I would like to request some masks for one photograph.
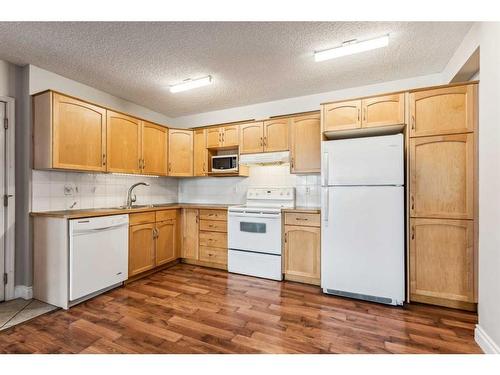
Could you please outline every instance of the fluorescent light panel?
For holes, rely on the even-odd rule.
[[[204,86],[208,85],[213,83],[213,80],[211,76],[207,76],[202,78],[196,79],[190,79],[183,82],[182,83],[170,86],[170,92],[175,93],[184,91]]]
[[[314,52],[314,57],[316,62],[327,60],[344,56],[358,53],[370,50],[381,48],[387,46],[389,41],[389,35],[384,35],[384,36],[372,39],[359,42],[355,41],[351,43],[347,42],[345,44],[335,48],[326,50]]]

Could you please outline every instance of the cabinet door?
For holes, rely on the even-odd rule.
[[[208,128],[206,131],[207,135],[206,136],[207,141],[205,142],[207,143],[206,147],[209,148],[216,148],[221,146],[222,144],[222,135],[221,128],[217,127],[215,128]]]
[[[194,168],[194,176],[205,176],[207,173],[207,164],[208,160],[207,145],[206,143],[207,139],[207,129],[196,129],[193,136],[194,138],[194,154],[193,158]]]
[[[415,217],[434,217],[456,219],[473,219],[474,153],[474,134],[464,134],[416,138],[410,139],[410,216]]]
[[[319,283],[320,277],[320,228],[316,227],[311,227],[293,226],[285,225],[285,248],[284,261],[285,275],[299,278],[314,283]]]
[[[264,145],[264,151],[266,152],[287,151],[289,148],[289,140],[288,135],[289,121],[288,117],[284,119],[280,119],[265,121],[263,125],[264,133],[263,143]]]
[[[130,173],[141,173],[140,162],[142,153],[141,148],[141,133],[142,125],[140,120],[135,118],[108,110],[107,113],[107,171],[111,172]]]
[[[240,140],[239,144],[240,150],[240,154],[251,153],[256,153],[263,152],[263,122],[256,122],[254,123],[244,124],[240,125]]]
[[[290,129],[291,173],[320,173],[320,151],[321,145],[320,114],[310,115],[291,118]]]
[[[474,302],[473,221],[463,220],[417,219],[411,219],[410,226],[410,296],[412,301],[429,302],[442,304],[452,307],[451,301]]]
[[[237,125],[232,125],[230,126],[225,126],[222,128],[222,145],[225,147],[237,147],[239,143],[239,126]]]
[[[336,103],[332,103],[323,105],[323,131],[327,131],[346,130],[360,128],[361,126],[361,100],[355,100],[353,101],[348,101]]]
[[[198,259],[199,249],[198,250],[199,244],[199,217],[197,209],[186,209],[188,208],[182,210],[182,231],[183,235],[182,244],[182,258],[194,259]]]
[[[155,250],[154,231],[155,223],[148,223],[146,224],[130,226],[129,231],[129,277],[133,276],[151,269],[155,267]]]
[[[168,146],[168,128],[147,122],[143,122],[142,141],[143,141],[142,146],[143,153],[142,162],[142,174],[163,175],[167,175],[168,171],[168,164],[167,162],[168,154],[167,150]]]
[[[156,225],[156,242],[155,265],[158,266],[167,263],[176,259],[176,220],[167,220],[169,221],[157,222]]]
[[[399,94],[388,95],[364,99],[362,101],[362,127],[364,128],[393,125],[404,124],[404,93]]]
[[[106,145],[106,110],[102,108],[68,97],[55,93],[53,95],[53,114],[52,167],[56,168],[91,171],[105,171]]]
[[[169,176],[193,176],[193,131],[189,130],[169,129]]]
[[[410,102],[410,137],[434,135],[464,133],[474,131],[476,118],[475,107],[477,85],[467,85],[463,86],[449,87],[415,92],[410,94],[409,98]]]

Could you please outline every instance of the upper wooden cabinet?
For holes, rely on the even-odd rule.
[[[142,131],[142,160],[141,165],[143,174],[160,175],[167,175],[168,171],[168,128],[147,122],[144,121]]]
[[[107,113],[107,171],[125,173],[141,173],[141,160],[142,156],[141,141],[142,123],[139,119],[108,110]]]
[[[264,121],[263,126],[263,151],[268,152],[285,151],[289,150],[289,138],[288,134],[289,124],[289,118],[282,118],[280,119],[276,119]]]
[[[49,91],[33,96],[33,111],[34,127],[33,131],[34,149],[34,169],[64,169],[102,172],[106,170],[106,110],[102,108],[73,98]]]
[[[320,162],[320,151],[321,147],[320,128],[320,114],[316,114],[294,117],[290,121],[290,153],[291,159],[290,163],[291,169],[291,173],[319,173],[321,169]]]
[[[410,139],[410,216],[415,217],[435,217],[455,219],[473,219],[474,179],[474,134],[463,134],[416,138]]]
[[[385,126],[389,125],[404,124],[404,93],[388,95],[362,99],[361,103],[362,109],[362,127],[366,128],[371,127]]]
[[[254,122],[246,124],[241,124],[239,134],[240,132],[240,139],[239,143],[240,149],[240,154],[251,153],[256,153],[263,152],[263,122]]]
[[[325,104],[322,109],[323,113],[323,131],[328,131],[347,130],[359,128],[361,127],[361,100],[355,100],[351,101]]]
[[[191,130],[169,129],[169,145],[168,149],[169,171],[170,176],[193,176],[193,131]]]
[[[207,165],[208,161],[207,142],[207,135],[208,129],[196,129],[193,131],[194,153],[193,157],[194,169],[194,176],[205,176],[208,171]]]
[[[206,129],[207,133],[207,148],[219,148],[223,147],[225,148],[234,147],[238,147],[239,143],[239,125],[226,125],[228,126],[212,127]]]
[[[209,148],[216,148],[221,146],[222,142],[222,135],[221,131],[219,127],[214,127],[212,128],[207,128],[206,131],[206,147]]]
[[[410,103],[410,137],[447,134],[466,133],[474,131],[477,114],[475,112],[477,96],[477,84],[470,84],[470,85],[446,87],[410,93],[409,99]]]

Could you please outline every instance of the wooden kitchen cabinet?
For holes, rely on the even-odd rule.
[[[197,260],[199,257],[199,209],[194,209],[186,208],[182,210],[182,244],[181,257],[188,259]]]
[[[228,254],[227,245],[227,210],[207,209],[200,209],[199,212],[199,258],[198,258],[202,265],[224,269],[227,269],[227,258]]]
[[[126,173],[141,173],[141,137],[142,123],[139,119],[119,113],[107,110],[107,171],[111,172]]]
[[[238,147],[239,143],[239,125],[228,125],[224,126],[207,128],[207,148],[223,148]]]
[[[240,124],[240,139],[239,143],[240,149],[240,154],[256,153],[263,152],[263,122],[254,122],[246,124]]]
[[[474,193],[474,134],[467,134],[447,135],[430,137],[410,138],[410,216],[415,217],[461,219],[473,219]]]
[[[216,148],[221,146],[222,142],[221,135],[221,131],[219,127],[213,127],[211,128],[207,128],[206,131],[206,147],[209,148]]]
[[[325,104],[322,109],[323,113],[323,131],[330,131],[347,130],[361,128],[361,100],[348,101]]]
[[[106,109],[74,98],[50,91],[46,91],[33,97],[33,127],[34,169],[63,169],[102,172],[106,171]]]
[[[321,145],[321,131],[320,114],[316,114],[300,116],[291,118],[290,123],[290,161],[291,173],[319,173],[321,169],[320,161]]]
[[[289,121],[291,121],[287,118],[283,118],[279,119],[276,119],[264,121],[263,126],[263,152],[270,152],[285,151],[289,150],[289,135],[288,137]]]
[[[168,149],[169,171],[169,176],[193,176],[193,130],[169,129],[169,145]]]
[[[474,309],[475,298],[474,293],[474,253],[473,249],[474,225],[473,221],[467,220],[425,219],[410,219],[410,297],[412,301],[436,304],[455,308]]]
[[[142,152],[141,173],[145,174],[165,176],[168,174],[168,128],[155,124],[144,121],[142,125],[142,144],[141,148]]]
[[[129,227],[129,278],[131,277],[152,269],[155,267],[155,222],[143,224],[133,225]]]
[[[362,121],[361,119],[362,127],[364,128],[404,124],[405,120],[404,111],[404,93],[400,93],[398,94],[386,95],[362,99],[361,103],[362,109]]]
[[[208,137],[207,135],[209,129],[194,129],[193,134],[194,151],[193,160],[194,176],[203,176],[207,175],[208,170],[207,166],[208,160],[207,141]]]
[[[156,222],[156,243],[155,262],[156,266],[162,265],[177,259],[176,242],[177,231],[176,224],[176,220],[167,220],[167,221]]]
[[[470,84],[468,85],[447,87],[413,92],[409,94],[410,108],[410,136],[413,137],[474,132],[475,124],[477,120],[476,106],[477,98],[477,84]]]

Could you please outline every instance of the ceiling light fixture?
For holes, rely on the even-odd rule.
[[[370,50],[381,48],[387,46],[389,42],[389,35],[384,35],[384,36],[368,40],[360,41],[354,39],[349,41],[343,42],[341,46],[334,48],[321,51],[315,51],[314,54],[315,61],[318,62],[331,59],[354,54]]]
[[[213,83],[213,79],[210,75],[208,76],[197,79],[189,79],[185,80],[181,83],[174,85],[170,86],[170,91],[171,93],[175,93],[184,91],[204,86],[208,85]]]

